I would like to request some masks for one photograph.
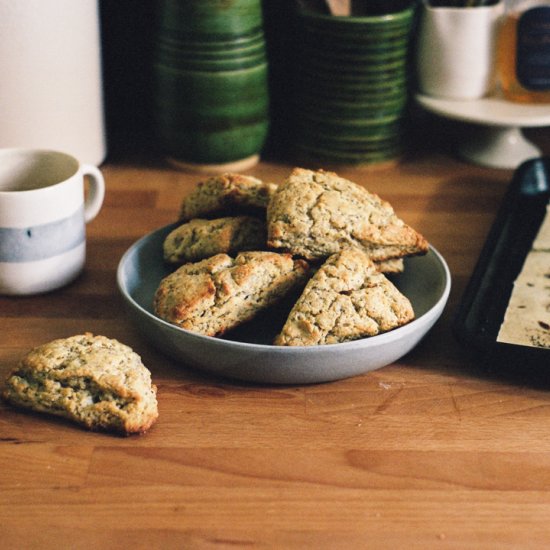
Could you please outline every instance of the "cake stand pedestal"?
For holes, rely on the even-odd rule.
[[[515,169],[524,161],[541,155],[540,149],[523,135],[522,128],[550,126],[550,104],[531,105],[514,103],[495,97],[491,97],[474,100],[450,100],[418,94],[416,98],[419,104],[427,110],[440,116],[472,124],[471,130],[457,149],[462,158],[473,163],[494,168]]]

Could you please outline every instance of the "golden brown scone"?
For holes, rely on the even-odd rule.
[[[275,345],[296,346],[306,346],[339,343],[376,335],[404,325],[414,319],[414,312],[411,304],[387,278],[379,272],[374,264],[365,253],[357,249],[346,249],[330,257],[311,278],[291,311],[281,332],[274,341]]]
[[[395,259],[384,260],[374,262],[377,268],[381,273],[388,274],[393,274],[402,273],[404,270],[404,262],[403,258],[393,258]]]
[[[322,259],[345,248],[356,247],[365,251],[375,261],[379,261],[426,253],[429,246],[425,238],[398,218],[390,204],[358,185],[331,172],[306,170],[296,167],[288,179],[279,186],[269,203],[267,211],[268,233],[268,246],[309,259]]]
[[[154,310],[159,317],[184,329],[210,336],[219,335],[253,318],[257,313],[279,301],[291,291],[304,284],[308,271],[308,264],[302,260],[293,260],[291,255],[272,252],[252,251],[238,254],[235,259],[225,254],[220,254],[196,263],[185,264],[161,281],[154,298]]]
[[[232,255],[242,251],[266,249],[266,226],[265,221],[249,216],[237,216],[235,217],[227,217],[210,220],[202,219],[194,219],[181,225],[169,233],[163,244],[164,259],[169,263],[178,264],[193,262],[213,256],[220,253],[224,253]]]
[[[87,333],[63,339],[59,339],[32,349],[19,363],[8,376],[2,397],[14,405],[36,411],[64,417],[93,430],[97,429],[125,434],[145,432],[154,423],[158,416],[156,388],[151,382],[151,374],[143,364],[140,357],[129,347],[113,339]]]
[[[212,218],[226,215],[249,214],[265,214],[266,207],[277,186],[272,183],[265,183],[260,179],[239,174],[228,173],[216,176],[198,183],[191,193],[185,197],[181,205],[180,220],[188,221],[194,218]]]

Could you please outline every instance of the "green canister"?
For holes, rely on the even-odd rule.
[[[267,137],[269,126],[268,68],[264,35],[261,0],[161,0],[158,5],[158,17],[155,41],[154,70],[154,115],[157,138],[164,153],[175,163],[183,167],[213,173],[246,168],[256,164]]]

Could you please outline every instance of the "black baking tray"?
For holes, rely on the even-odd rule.
[[[550,350],[497,342],[497,337],[513,288],[513,284],[519,273],[546,214],[546,208],[550,198],[550,158],[544,157],[526,161],[516,169],[479,257],[461,300],[453,324],[454,333],[459,342],[487,366],[510,370],[540,369],[547,366],[550,379]]]

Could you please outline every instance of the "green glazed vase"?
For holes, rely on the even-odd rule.
[[[159,145],[165,154],[173,160],[188,166],[215,166],[222,172],[226,166],[238,164],[248,160],[250,165],[256,162],[267,138],[269,127],[268,71],[262,22],[262,0],[164,0],[159,3],[159,21],[156,37],[154,103],[156,132]]]
[[[415,10],[413,2],[398,4],[406,7],[390,13],[364,16],[338,17],[321,14],[296,5],[295,20],[295,51],[292,74],[293,96],[290,107],[293,114],[293,130],[291,139],[296,150],[308,159],[333,164],[360,164],[385,163],[400,156],[407,137],[407,120],[410,101],[410,52]]]

